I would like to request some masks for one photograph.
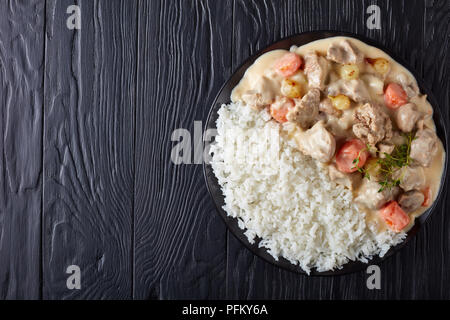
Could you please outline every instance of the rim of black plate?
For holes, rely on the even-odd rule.
[[[433,107],[433,117],[436,127],[436,131],[443,144],[445,152],[444,166],[438,195],[433,203],[420,217],[416,218],[414,226],[408,231],[407,236],[401,243],[391,248],[383,257],[375,256],[366,263],[358,261],[350,261],[343,265],[341,269],[322,272],[312,269],[309,276],[331,276],[342,275],[356,272],[366,269],[368,265],[378,264],[397,253],[413,238],[435,210],[437,204],[441,202],[443,190],[446,186],[446,181],[448,161],[448,136],[447,127],[441,115],[440,107],[432,92],[424,83],[421,77],[418,77],[418,72],[414,69],[400,57],[384,46],[373,40],[364,36],[348,32],[328,30],[316,30],[295,34],[281,39],[259,50],[244,61],[231,75],[220,88],[209,110],[204,130],[216,128],[217,112],[223,103],[230,103],[229,93],[226,101],[218,102],[224,91],[230,91],[239,82],[248,67],[260,56],[266,52],[277,49],[288,49],[293,45],[301,46],[317,40],[339,36],[351,37],[362,41],[366,44],[377,48],[383,51],[413,74],[416,79],[421,92],[427,95],[427,99]],[[244,234],[245,230],[239,228],[237,219],[229,216],[222,207],[224,203],[224,197],[210,164],[203,161],[203,173],[209,194],[213,200],[217,211],[231,233],[251,252],[271,264],[286,270],[305,275],[306,271],[282,257],[277,261],[268,253],[266,248],[257,246],[261,239],[257,238],[252,245]],[[300,40],[301,37],[309,40]]]

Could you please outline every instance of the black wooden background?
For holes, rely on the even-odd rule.
[[[449,71],[450,1],[395,1],[332,0],[274,1],[214,0],[207,1],[53,0],[0,0],[0,214],[0,299],[221,299],[355,299],[450,298],[450,218],[446,209],[450,204],[449,193],[445,191],[443,201],[416,238],[397,254],[380,264],[382,280],[381,290],[367,290],[365,272],[335,277],[307,277],[279,269],[254,256],[228,232],[207,192],[200,165],[174,165],[171,161],[171,132],[178,127],[194,132],[194,121],[205,121],[210,106],[218,90],[234,70],[252,53],[283,37],[305,31],[326,29],[348,31],[367,36],[388,47],[409,62],[432,88],[446,121],[450,121]],[[66,27],[67,7],[73,4],[81,6],[82,30],[70,30]],[[376,3],[381,9],[381,31],[366,28],[367,7]],[[81,267],[81,290],[68,290],[66,268],[73,264]]]

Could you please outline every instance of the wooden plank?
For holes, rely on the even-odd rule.
[[[66,26],[67,8],[75,2],[70,0],[58,1],[51,0],[47,2],[45,82],[44,166],[43,275],[43,294],[45,299],[126,299],[132,297],[132,240],[134,125],[136,54],[137,2],[124,0],[106,1],[76,1],[81,10],[82,30],[69,30]],[[68,290],[66,269],[69,265],[78,265],[81,270],[81,290]]]
[[[297,2],[283,1],[276,6],[264,1],[252,2],[237,1],[234,20],[236,25],[233,69],[256,50],[267,45],[284,36],[313,29],[324,29],[348,31],[367,36],[380,42],[402,57],[439,89],[439,84],[445,84],[443,90],[434,90],[445,113],[446,121],[450,120],[448,112],[448,66],[437,64],[427,58],[437,53],[445,60],[448,50],[449,7],[445,1],[428,2],[418,1],[414,3],[403,1],[301,1]],[[380,264],[382,275],[382,290],[367,290],[366,285],[367,275],[363,272],[337,277],[307,277],[284,271],[269,264],[254,256],[229,233],[227,283],[229,298],[324,299],[382,299],[405,298],[432,298],[447,297],[446,286],[442,279],[448,279],[450,271],[448,262],[449,239],[445,236],[449,221],[444,214],[444,207],[442,204],[419,235],[397,254]],[[367,18],[366,9],[369,4],[378,4],[381,9],[382,30],[367,30],[365,23]]]
[[[450,59],[449,47],[450,21],[450,2],[443,0],[439,1],[426,1],[424,9],[425,20],[422,29],[422,35],[420,45],[414,53],[412,61],[421,72],[426,83],[434,95],[444,118],[444,122],[449,126],[450,122],[450,68],[447,63]],[[416,257],[415,261],[417,280],[415,284],[415,298],[422,299],[450,299],[449,285],[450,281],[450,239],[448,231],[450,227],[450,220],[448,215],[449,200],[448,180],[444,188],[443,200],[432,216],[417,240]],[[416,41],[411,41],[411,48],[417,45]],[[412,39],[415,31],[411,29]],[[413,20],[410,25],[414,25]]]
[[[42,115],[43,103],[44,13],[44,1],[4,1],[0,2],[0,131],[1,135],[0,146],[0,225],[0,299],[38,299],[40,295],[40,254],[42,179]]]
[[[139,71],[138,78],[136,138],[135,235],[135,299],[225,298],[226,229],[215,209],[206,189],[200,164],[187,164],[175,165],[171,160],[171,150],[177,143],[171,141],[172,132],[179,127],[194,133],[194,121],[205,121],[211,104],[220,87],[230,74],[231,66],[232,2],[228,1],[141,1],[139,5]]]

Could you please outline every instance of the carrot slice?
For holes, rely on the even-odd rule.
[[[396,83],[391,83],[385,88],[384,99],[385,103],[388,107],[392,109],[396,109],[401,106],[407,103],[408,101],[408,97],[406,93],[400,85]]]
[[[270,105],[270,113],[275,120],[280,123],[288,122],[286,116],[290,109],[294,107],[294,103],[292,99],[286,98],[282,98],[284,99],[278,100]]]
[[[337,168],[342,172],[347,173],[351,173],[356,171],[360,168],[364,166],[369,156],[369,152],[366,150],[366,146],[361,140],[357,139],[353,139],[346,142],[339,150],[336,156],[336,160]]]
[[[396,232],[399,232],[408,225],[410,221],[410,217],[407,215],[396,201],[389,201],[384,207],[380,209],[379,213],[386,223],[390,229]]]
[[[284,77],[288,77],[294,74],[299,70],[303,63],[303,62],[302,58],[298,55],[292,52],[288,52],[290,53],[287,53],[278,60],[275,64],[275,68],[278,73],[282,76]]]

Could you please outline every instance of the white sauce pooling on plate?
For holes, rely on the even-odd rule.
[[[239,84],[234,89],[231,94],[231,102],[243,101],[243,96],[247,91],[256,90],[262,78],[267,79],[266,83],[268,84],[265,89],[265,93],[274,99],[277,96],[281,96],[280,84],[283,78],[266,66],[272,66],[279,59],[289,51],[286,50],[273,50],[262,55],[248,68]]]

